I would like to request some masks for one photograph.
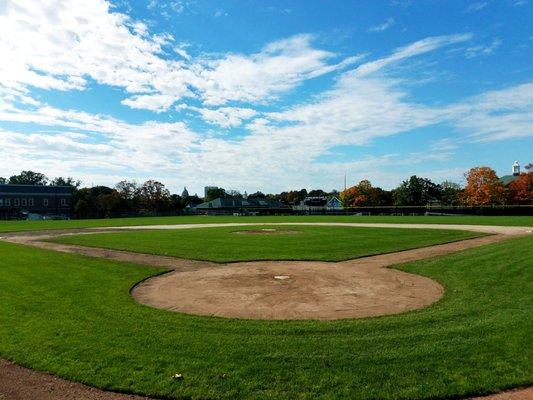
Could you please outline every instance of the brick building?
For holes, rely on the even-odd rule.
[[[46,218],[68,218],[70,215],[71,197],[71,191],[69,187],[63,186],[13,185],[9,184],[0,184],[0,219],[35,218],[33,219]]]

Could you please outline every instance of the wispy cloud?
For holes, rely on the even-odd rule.
[[[395,22],[394,18],[390,17],[387,20],[382,23],[372,27],[368,29],[368,32],[382,32],[388,29],[393,26]]]
[[[484,45],[479,45],[468,47],[465,54],[467,58],[473,58],[478,56],[489,55],[493,53],[497,49],[501,46],[502,40],[498,38],[494,38],[491,43]]]
[[[468,5],[468,6],[465,10],[465,12],[470,13],[479,11],[485,8],[488,4],[487,2],[483,1],[481,2],[474,2]]]

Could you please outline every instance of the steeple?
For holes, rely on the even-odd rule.
[[[185,186],[181,196],[183,198],[188,198],[189,196],[189,194],[186,188]]]
[[[516,176],[520,175],[520,166],[518,162],[519,161],[515,161],[512,166],[512,173],[515,177]]]

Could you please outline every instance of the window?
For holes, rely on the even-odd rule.
[[[0,206],[1,208],[4,204],[4,199],[0,199]]]
[[[19,206],[20,204],[20,200],[19,198],[15,198],[14,201],[14,206]]]
[[[67,204],[66,200],[67,199],[63,198],[61,200],[61,206],[66,206]]]
[[[11,204],[11,199],[7,198],[6,200],[5,198],[5,204],[6,206],[10,206]]]
[[[49,203],[48,199],[44,198],[46,199],[43,199],[43,206],[46,207],[47,207]]]
[[[28,199],[24,198],[22,200],[22,206],[26,206],[27,204],[27,200]]]
[[[34,199],[32,198],[31,197],[28,201],[28,205],[30,206],[34,206]]]

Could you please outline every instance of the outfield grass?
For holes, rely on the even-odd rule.
[[[282,222],[345,222],[368,223],[420,223],[443,224],[458,224],[516,226],[533,226],[533,216],[245,216],[176,216],[172,217],[143,217],[106,219],[49,221],[0,221],[0,232],[12,232],[36,230],[88,228],[100,227],[171,224],[220,223],[238,222],[259,223]]]
[[[313,398],[401,399],[444,398],[480,394],[533,383],[531,336],[532,332],[533,236],[507,241],[404,266],[400,269],[437,279],[446,289],[444,299],[427,308],[399,315],[355,320],[329,321],[259,321],[201,317],[169,312],[139,305],[130,297],[129,290],[138,281],[162,270],[154,268],[55,252],[0,242],[0,355],[21,364],[98,387],[168,398],[257,398]],[[177,381],[171,377],[181,372],[185,379]]]
[[[135,231],[56,237],[54,242],[129,251],[219,262],[227,262],[239,260],[305,260],[338,261],[376,254],[392,252],[483,236],[483,234],[465,231],[418,229],[337,227],[295,226],[275,227],[279,231],[287,230],[300,232],[292,235],[250,235],[236,234],[237,231],[271,228],[267,226],[248,226],[239,228],[231,227],[179,230]]]

